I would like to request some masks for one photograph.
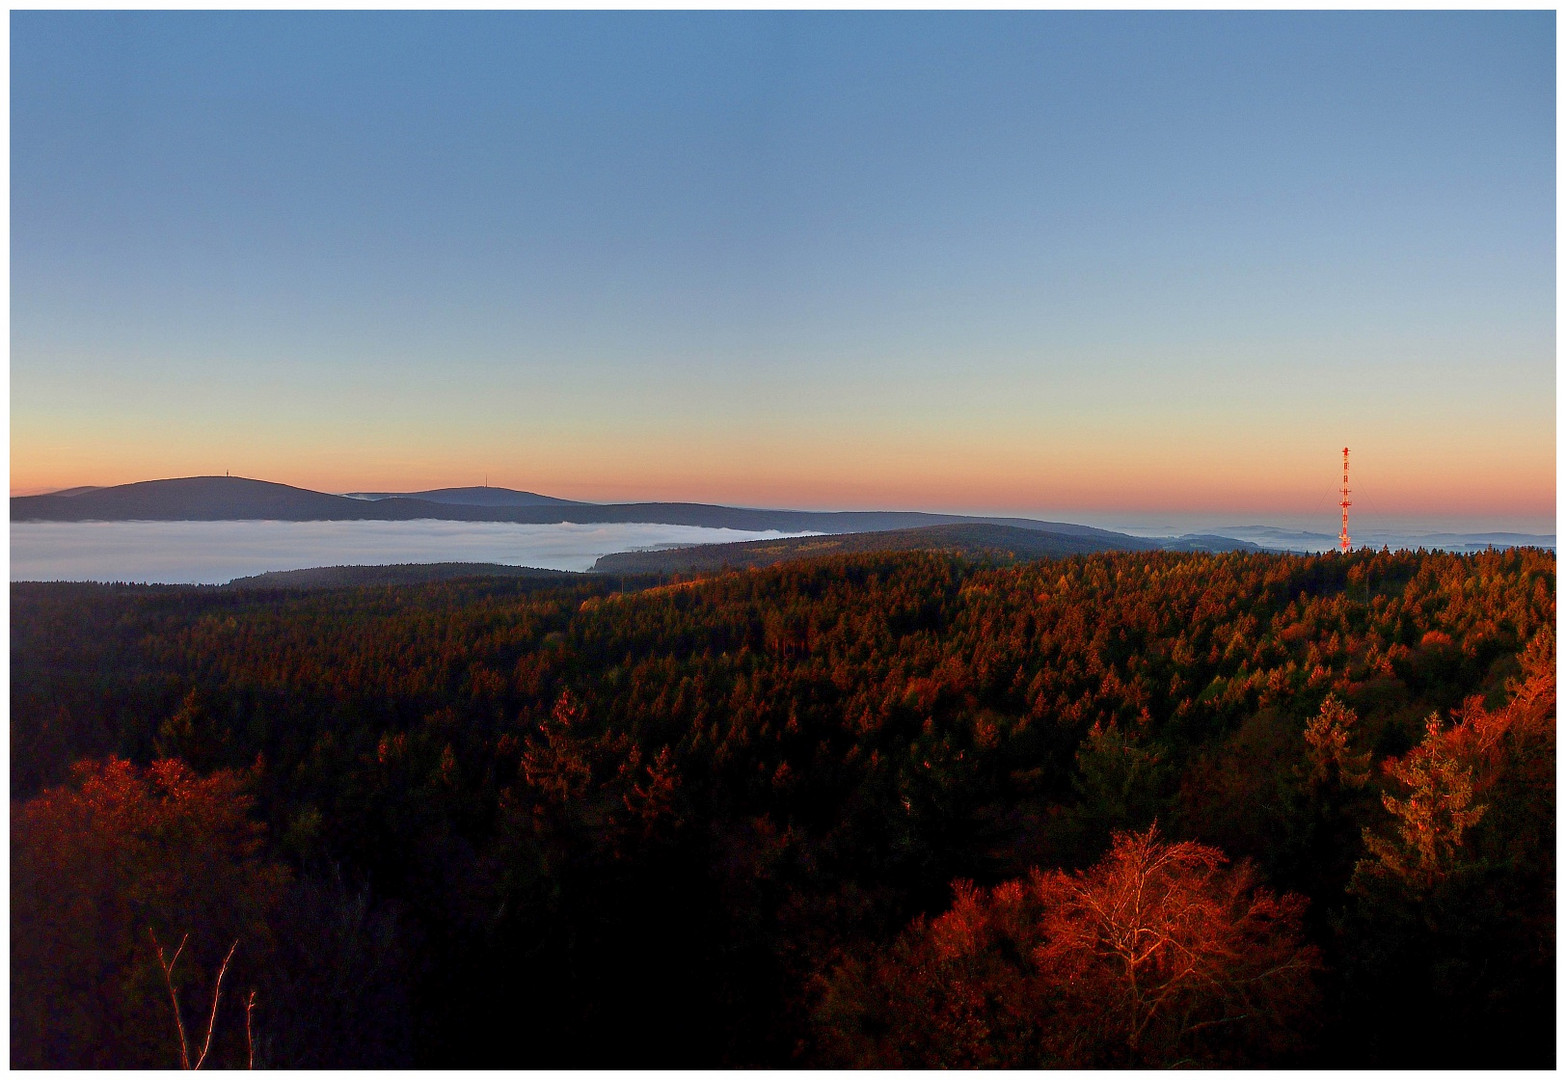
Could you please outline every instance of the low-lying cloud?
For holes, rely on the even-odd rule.
[[[806,534],[643,523],[533,524],[425,520],[401,522],[352,521],[24,522],[11,524],[11,581],[57,580],[187,584],[222,584],[239,577],[274,571],[338,565],[379,565],[400,563],[479,562],[578,571],[589,569],[599,556],[619,551],[755,540]]]

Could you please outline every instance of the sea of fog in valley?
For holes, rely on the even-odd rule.
[[[578,524],[535,524],[420,520],[412,521],[233,521],[17,522],[11,524],[10,581],[101,581],[184,584],[223,584],[235,578],[275,571],[339,565],[378,565],[402,563],[475,562],[576,571],[588,570],[600,555],[629,550],[747,541],[810,534],[638,523]]]
[[[1349,529],[1353,547],[1441,550],[1463,553],[1515,546],[1541,547],[1553,550],[1556,546],[1555,520],[1537,516],[1475,518],[1452,515],[1397,516],[1384,514],[1351,515]],[[1340,524],[1336,506],[1328,514],[1268,514],[1265,519],[1237,522],[1235,517],[1189,514],[1148,515],[1085,513],[1061,515],[1060,519],[1148,538],[1198,534],[1222,536],[1247,541],[1267,550],[1318,553],[1338,550]]]
[[[260,573],[328,566],[453,562],[493,563],[572,571],[588,570],[601,555],[622,551],[736,542],[813,534],[644,523],[535,523],[436,521],[172,521],[13,522],[11,526],[10,580],[120,581],[137,583],[218,584]],[[1428,531],[1433,523],[1350,529],[1356,546],[1472,551],[1516,545],[1555,548],[1554,533]],[[1246,540],[1265,549],[1302,552],[1335,550],[1338,537],[1318,528],[1178,522],[1093,521],[1097,525],[1143,536],[1164,536],[1200,531]]]

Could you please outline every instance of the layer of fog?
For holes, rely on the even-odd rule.
[[[1458,552],[1481,551],[1487,547],[1534,546],[1554,549],[1557,541],[1552,522],[1535,519],[1488,519],[1373,515],[1351,516],[1349,530],[1353,547],[1442,550]],[[1124,515],[1077,515],[1070,520],[1142,537],[1159,538],[1196,534],[1215,535],[1247,541],[1269,550],[1301,552],[1325,552],[1338,550],[1340,523],[1336,506],[1330,515],[1269,515],[1264,522],[1237,524],[1232,520],[1209,515],[1170,515],[1135,517]]]
[[[24,522],[11,524],[10,581],[111,581],[141,583],[222,584],[235,578],[267,572],[327,566],[451,562],[476,562],[577,571],[588,570],[601,555],[620,551],[745,541],[809,534],[640,523],[574,524],[531,524],[424,520],[397,522],[354,521],[64,522]]]

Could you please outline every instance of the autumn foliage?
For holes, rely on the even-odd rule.
[[[1453,1061],[1489,1061],[1497,1067],[1535,1066],[1544,1058],[1530,1047],[1555,1028],[1555,641],[1553,628],[1544,628],[1523,651],[1519,673],[1507,682],[1508,699],[1493,709],[1472,695],[1446,720],[1434,713],[1426,718],[1423,738],[1404,755],[1384,761],[1383,816],[1363,830],[1364,851],[1347,886],[1353,902],[1344,915],[1345,945],[1359,957],[1346,982],[1355,993],[1387,1003],[1382,1024],[1366,1025],[1365,1041],[1383,1047],[1396,1037],[1412,1063],[1436,1068]]]
[[[1194,842],[1168,843],[1151,829],[1139,834],[1117,834],[1107,857],[1084,872],[1048,871],[982,891],[960,882],[953,908],[932,922],[917,921],[884,959],[848,963],[830,979],[818,1016],[827,1050],[843,1064],[864,1067],[1128,1066],[1233,1065],[1273,1059],[1290,1047],[1316,996],[1311,979],[1320,966],[1319,953],[1302,941],[1303,898],[1262,889],[1249,865],[1227,866],[1222,853]]]
[[[284,870],[263,858],[261,829],[250,818],[249,776],[229,771],[202,777],[178,760],[157,760],[144,769],[114,758],[75,766],[71,783],[11,808],[12,1064],[21,1067],[179,1067],[180,1037],[156,952],[160,941],[169,956],[188,935],[182,960],[171,973],[191,1017],[204,1033],[217,973],[233,941],[241,944],[225,981],[229,1006],[213,1060],[244,1064],[244,1017],[237,986],[252,981],[271,944],[268,922],[287,882]]]
[[[1471,555],[1364,551],[1324,556],[1142,552],[1001,564],[921,552],[824,557],[672,584],[589,575],[563,583],[492,579],[300,591],[51,584],[12,585],[13,1064],[174,1065],[180,1055],[149,927],[170,952],[189,933],[175,988],[194,1019],[235,939],[210,1065],[242,1060],[242,998],[255,988],[258,1061],[292,1067],[775,1067],[840,1063],[974,1066],[1182,1064],[1353,1067],[1551,1066],[1554,1062],[1555,555],[1518,549]]]

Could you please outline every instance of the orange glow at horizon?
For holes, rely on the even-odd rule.
[[[327,492],[420,490],[484,484],[594,502],[686,501],[806,509],[893,509],[1038,515],[1066,512],[1134,513],[1337,514],[1341,443],[1303,450],[1296,444],[1221,456],[1208,447],[1135,448],[1124,445],[1099,453],[1028,450],[1007,442],[987,446],[895,443],[848,440],[785,451],[758,443],[727,446],[687,435],[632,455],[607,442],[596,446],[540,443],[520,451],[497,447],[459,451],[415,444],[382,454],[347,448],[306,452],[296,448],[247,449],[245,454],[124,447],[107,459],[84,451],[37,461],[13,448],[11,495],[193,475],[240,475]],[[1529,460],[1522,447],[1500,448],[1483,462],[1455,458],[1431,463],[1420,454],[1369,445],[1355,452],[1355,514],[1555,516],[1554,460]]]

